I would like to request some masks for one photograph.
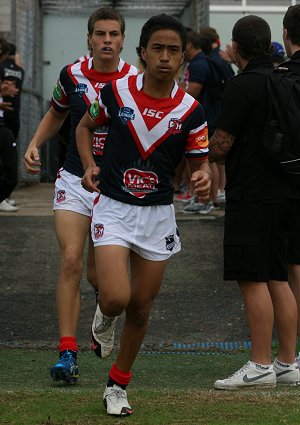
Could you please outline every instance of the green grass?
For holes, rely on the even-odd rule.
[[[0,425],[21,425],[121,425],[126,424],[141,425],[218,424],[257,425],[300,424],[300,388],[279,388],[268,391],[257,390],[235,392],[215,391],[211,388],[216,379],[229,375],[243,365],[247,360],[247,354],[232,355],[140,354],[135,363],[132,381],[128,389],[129,400],[134,410],[134,415],[128,418],[116,418],[107,416],[102,405],[102,394],[112,360],[98,360],[93,353],[85,352],[79,354],[80,375],[80,383],[74,386],[65,386],[51,382],[49,373],[50,365],[56,361],[56,353],[47,351],[23,349],[0,349]]]

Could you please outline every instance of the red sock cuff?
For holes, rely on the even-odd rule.
[[[66,336],[60,338],[59,348],[59,352],[61,352],[67,350],[71,350],[77,352],[78,352],[78,347],[76,343],[76,338],[74,337]]]
[[[109,376],[109,377],[117,383],[121,384],[122,385],[128,385],[130,381],[132,374],[132,372],[131,371],[127,372],[123,372],[118,369],[117,368],[115,364],[113,364],[110,371]]]

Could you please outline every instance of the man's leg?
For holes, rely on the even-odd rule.
[[[70,211],[62,210],[55,210],[55,227],[61,255],[61,260],[59,278],[57,284],[57,294],[56,294],[60,336],[71,336],[76,337],[77,328],[80,312],[80,283],[83,267],[83,255],[86,237],[88,233],[90,224],[90,217]]]
[[[264,365],[271,365],[271,355],[272,333],[274,318],[272,299],[266,282],[247,282],[243,281],[239,283],[244,302],[246,314],[252,344],[251,361]]]
[[[288,274],[289,284],[291,288],[295,297],[298,308],[297,330],[298,340],[300,337],[300,265],[298,264],[289,264],[288,267]]]
[[[58,317],[60,337],[59,349],[60,357],[59,361],[51,368],[50,373],[55,382],[62,380],[68,383],[74,383],[77,381],[79,374],[77,363],[77,355],[78,349],[76,339],[77,327],[80,314],[80,283],[83,266],[83,256],[85,241],[90,225],[90,221],[89,217],[75,212],[64,210],[55,210],[55,226],[57,238],[59,243],[61,258],[60,271],[56,291],[56,301]]]

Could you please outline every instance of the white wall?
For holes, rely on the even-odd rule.
[[[236,21],[246,15],[241,13],[229,13],[210,12],[210,26],[214,27],[217,31],[220,37],[222,47],[225,47],[227,43],[231,44],[231,32],[234,25]],[[283,44],[282,39],[282,22],[284,13],[274,13],[270,14],[262,13],[256,13],[251,13],[261,17],[267,21],[271,27],[272,41],[276,41]]]
[[[71,63],[79,57],[87,52],[86,42],[87,24],[89,16],[71,17],[48,15],[44,15],[43,20],[43,50],[44,54],[43,79],[43,95],[45,102],[51,99],[53,86],[59,75],[60,70],[67,64]],[[124,48],[121,55],[124,60],[135,65],[137,60],[135,48],[138,46],[140,33],[142,26],[147,19],[131,18],[125,18],[126,27]]]

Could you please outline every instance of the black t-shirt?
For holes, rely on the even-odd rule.
[[[293,55],[290,60],[279,65],[279,66],[283,66],[286,67],[294,73],[300,76],[300,49],[293,54]],[[298,199],[300,199],[300,177],[299,175],[289,174],[288,176],[290,181],[292,185],[293,193],[292,197]],[[300,115],[300,110],[299,113]]]
[[[19,130],[20,122],[20,104],[21,92],[24,76],[24,72],[23,68],[15,64],[15,60],[8,58],[6,60],[0,63],[0,80],[3,81],[5,80],[14,81],[15,85],[19,90],[19,93],[13,97],[9,96],[4,96],[3,99],[4,102],[10,102],[13,109],[12,111],[4,111],[2,117],[0,117],[0,121],[4,122],[11,130],[16,138]]]
[[[227,84],[222,101],[222,111],[216,127],[222,129],[236,137],[232,147],[227,157],[225,166],[227,182],[226,189],[226,199],[250,201],[275,200],[291,197],[291,187],[287,174],[277,168],[264,157],[260,144],[268,109],[267,104],[266,79],[264,75],[253,73],[247,74],[247,71],[268,70],[272,71],[272,64],[270,58],[266,57],[250,61],[242,72],[236,76]]]

